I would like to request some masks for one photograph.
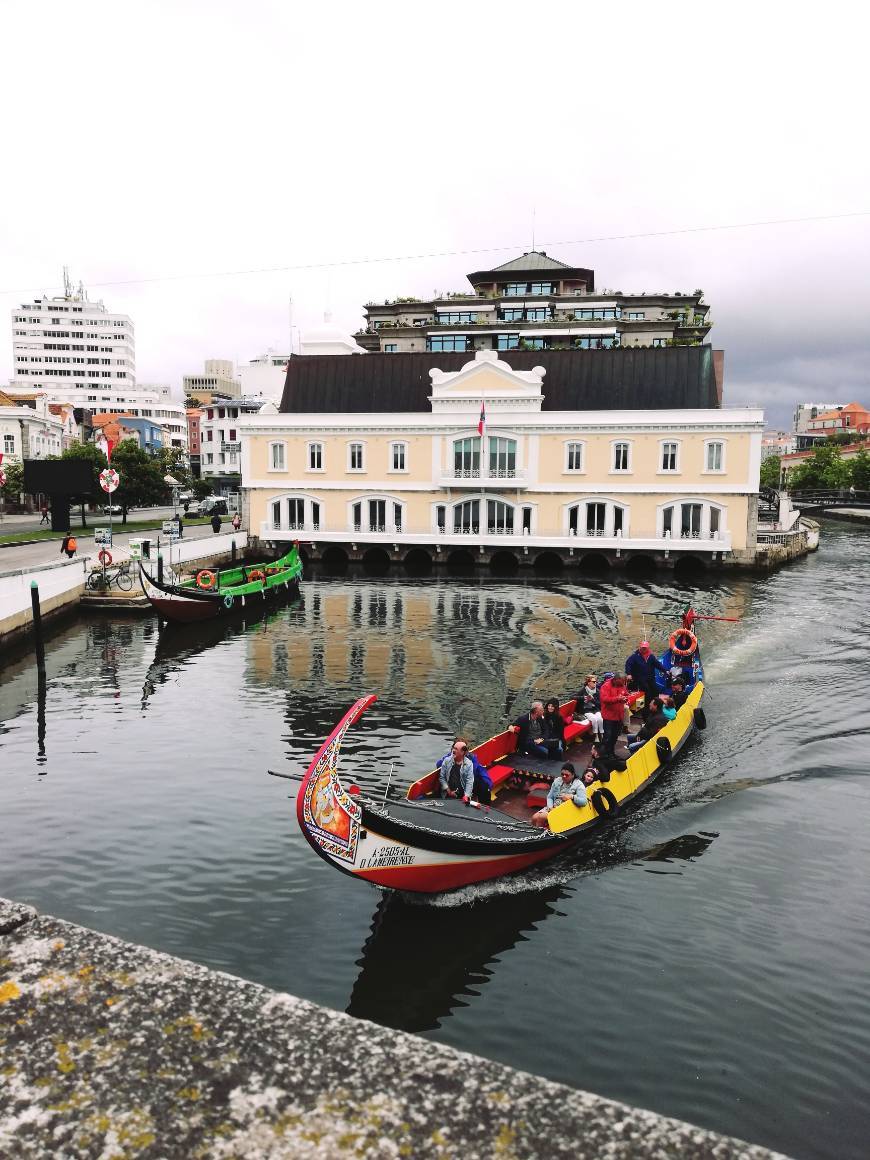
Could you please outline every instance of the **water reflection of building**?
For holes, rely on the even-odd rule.
[[[505,585],[392,584],[360,578],[309,585],[300,604],[268,620],[268,630],[249,635],[248,660],[252,680],[269,687],[275,684],[316,693],[333,687],[391,695],[392,699],[433,709],[442,703],[445,685],[453,690],[456,701],[483,697],[502,714],[527,692],[542,695],[566,694],[587,668],[619,667],[643,635],[662,648],[688,598],[659,587],[632,591],[610,585],[587,589]],[[746,587],[738,585],[709,593],[703,606],[725,617],[742,615]]]

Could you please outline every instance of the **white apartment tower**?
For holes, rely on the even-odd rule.
[[[90,302],[81,284],[75,289],[64,269],[64,296],[37,299],[12,309],[14,376],[7,390],[11,396],[43,391],[50,403],[66,403],[96,411],[113,409],[133,401],[129,394],[136,388],[134,326],[128,315],[109,312],[103,302]]]

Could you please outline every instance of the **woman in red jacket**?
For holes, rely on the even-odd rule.
[[[623,718],[624,708],[629,699],[625,676],[615,675],[606,680],[601,687],[600,694],[601,711],[604,727],[604,738],[601,748],[602,752],[613,756],[615,749],[615,745],[623,726]]]

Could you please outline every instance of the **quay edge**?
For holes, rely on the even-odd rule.
[[[337,1157],[557,1157],[647,1160],[669,1154],[688,1160],[773,1160],[781,1154],[575,1089],[402,1032],[398,1032],[36,912],[28,906],[0,899],[0,1034],[4,1041],[4,1100],[0,1110],[0,1152],[5,1155],[103,1155],[109,1147],[127,1155],[218,1158],[257,1155],[274,1158]],[[557,1100],[562,1104],[557,1122],[552,1110]]]

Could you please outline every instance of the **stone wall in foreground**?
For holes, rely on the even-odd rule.
[[[426,1040],[371,1024],[206,968],[90,931],[0,899],[0,1157],[267,1158],[479,1158],[570,1157],[574,1160],[670,1157],[757,1160],[774,1156],[769,1151],[560,1085]]]

